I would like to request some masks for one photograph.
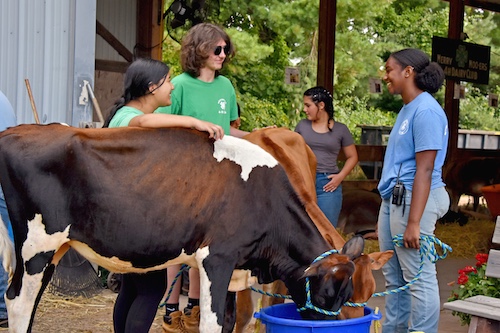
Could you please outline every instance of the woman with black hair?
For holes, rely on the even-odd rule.
[[[304,105],[304,111],[308,118],[301,120],[296,127],[295,131],[302,135],[307,143],[314,153],[317,159],[316,178],[316,190],[318,205],[335,228],[338,223],[338,219],[342,205],[342,182],[355,166],[358,161],[357,151],[351,133],[345,124],[335,121],[333,118],[334,113],[332,96],[329,91],[322,87],[318,86],[306,90],[303,97]],[[337,164],[338,155],[341,149],[346,157],[344,167],[340,170]]]
[[[188,116],[152,113],[159,107],[170,105],[171,101],[170,93],[175,88],[170,81],[169,66],[159,61],[151,59],[137,59],[128,68],[125,74],[123,98],[118,100],[106,121],[103,127],[122,127],[129,126],[155,128],[166,127],[177,127],[194,128],[198,130],[208,132],[210,137],[222,138],[224,134],[222,127],[211,123]],[[122,284],[115,305],[113,315],[114,329],[115,333],[148,333],[157,311],[158,306],[166,290],[166,270],[160,270],[141,274],[129,273],[123,275]]]
[[[445,77],[442,68],[435,62],[431,62],[427,54],[417,49],[404,49],[391,54],[386,62],[384,79],[390,94],[401,95],[404,104],[399,113],[390,135],[384,158],[382,174],[378,187],[382,200],[378,221],[378,236],[381,251],[394,250],[394,255],[382,268],[386,282],[386,289],[392,290],[408,283],[420,273],[420,277],[410,286],[409,290],[386,296],[385,305],[385,319],[383,325],[383,332],[416,332],[437,333],[440,309],[440,298],[435,264],[425,254],[421,260],[419,249],[422,245],[429,249],[435,247],[426,240],[421,240],[420,236],[433,236],[437,220],[447,212],[450,202],[442,177],[442,167],[447,153],[448,137],[448,122],[444,110],[431,94],[437,92],[442,85]],[[402,234],[401,246],[394,246],[393,238]]]

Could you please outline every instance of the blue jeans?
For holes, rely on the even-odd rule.
[[[8,273],[4,269],[1,263],[2,259],[0,255],[0,319],[7,318],[7,313],[5,301],[4,296],[8,286]],[[2,196],[0,198],[0,212],[3,222],[7,228],[9,232],[10,239],[13,240],[13,237],[11,225],[7,210],[6,203]]]
[[[421,331],[428,333],[438,333],[438,328],[440,305],[440,301],[438,284],[435,265],[425,257],[423,268],[420,278],[405,291],[386,296],[385,303],[385,317],[383,328],[383,333],[403,333]],[[391,204],[392,198],[383,200],[380,208],[378,224],[379,245],[381,251],[394,250],[394,255],[382,268],[386,283],[387,291],[403,286],[415,277],[419,269],[421,262],[419,250],[393,246],[392,238],[394,235],[403,234],[406,229],[412,196],[412,192],[406,189],[404,215],[403,214],[403,205],[398,206]],[[436,221],[447,212],[450,202],[449,196],[444,187],[440,187],[430,192],[420,224],[420,235],[434,235]]]
[[[339,185],[335,191],[331,192],[325,192],[322,187],[327,184],[330,180],[327,173],[316,173],[316,190],[318,205],[319,207],[334,227],[337,227],[339,215],[341,210],[342,204],[342,185]]]

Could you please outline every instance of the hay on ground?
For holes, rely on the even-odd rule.
[[[495,225],[494,221],[488,220],[482,220],[470,218],[468,223],[462,227],[457,223],[446,223],[448,224],[437,223],[435,233],[436,237],[444,243],[452,247],[452,251],[448,256],[454,258],[473,258],[478,253],[488,253],[491,246],[491,241]],[[380,252],[378,240],[365,240],[365,246],[364,253]],[[342,235],[345,239],[349,239],[353,237],[352,233],[347,235]]]

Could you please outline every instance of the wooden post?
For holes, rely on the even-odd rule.
[[[164,8],[164,0],[142,0],[137,2],[137,45],[134,54],[138,57],[147,57],[162,61],[162,45],[164,30],[164,26],[162,16]]]
[[[336,7],[337,0],[320,0],[319,9],[319,23],[318,46],[317,82],[317,84],[322,86],[333,93],[334,56],[335,44]]]
[[[448,79],[446,80],[445,95],[445,111],[448,117],[449,141],[447,161],[448,162],[457,155],[458,150],[457,146],[458,142],[459,112],[459,99],[454,99],[454,85],[461,82],[449,79]],[[463,31],[464,8],[464,4],[462,0],[450,0],[449,26],[448,33],[448,38],[455,39],[460,39]]]

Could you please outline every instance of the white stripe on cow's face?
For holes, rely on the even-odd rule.
[[[266,166],[270,168],[274,167],[279,164],[273,156],[257,145],[246,140],[234,137],[226,134],[221,140],[216,140],[214,144],[214,152],[213,156],[220,162],[225,158],[232,161],[241,166],[242,169],[241,176],[244,181],[248,180],[249,175],[253,168],[257,166]]]

